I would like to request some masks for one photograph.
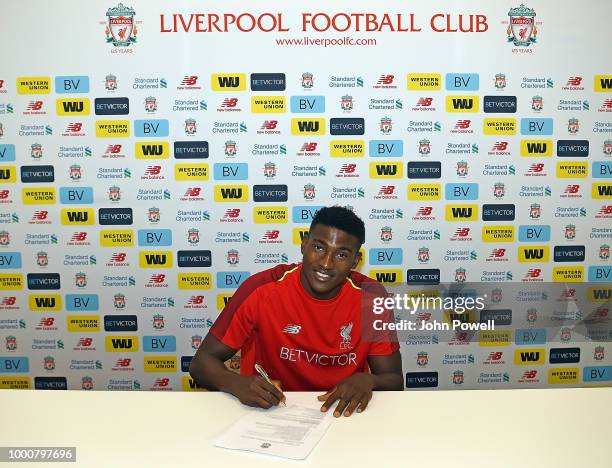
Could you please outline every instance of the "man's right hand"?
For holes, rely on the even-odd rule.
[[[240,402],[248,406],[259,407],[267,409],[278,405],[281,401],[285,401],[285,397],[280,388],[280,382],[274,380],[275,386],[269,383],[259,375],[255,376],[239,376],[240,379],[233,392]]]

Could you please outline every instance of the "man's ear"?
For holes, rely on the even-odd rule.
[[[351,268],[354,269],[355,269],[360,262],[362,257],[361,250],[361,248],[357,253],[353,264]]]
[[[301,254],[303,255],[305,251],[306,245],[309,238],[309,233],[305,233],[302,239],[301,246]]]

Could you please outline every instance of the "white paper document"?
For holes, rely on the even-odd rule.
[[[212,440],[213,444],[217,447],[255,452],[296,460],[302,460],[307,457],[324,435],[333,420],[332,411],[326,413],[320,412],[320,403],[317,405],[291,404],[275,407],[268,410],[254,409],[241,418],[223,433]]]

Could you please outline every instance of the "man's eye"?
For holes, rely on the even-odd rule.
[[[337,257],[341,259],[343,259],[347,258],[347,255],[344,253],[341,253],[337,254]]]
[[[314,249],[318,251],[323,251],[323,247],[319,245],[314,245]]]

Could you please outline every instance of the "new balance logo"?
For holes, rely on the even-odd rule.
[[[198,76],[185,76],[181,83],[182,86],[192,86],[196,85],[198,78]]]
[[[377,83],[377,85],[389,85],[393,83],[394,79],[394,75],[381,75],[378,80]]]
[[[417,101],[417,106],[426,107],[431,106],[432,104],[433,98],[429,97],[425,97],[427,98],[419,98],[418,103]]]
[[[317,145],[317,143],[315,142],[306,142],[308,143],[304,143],[300,151],[305,152],[312,152],[316,151]]]
[[[298,334],[301,330],[301,325],[289,324],[283,328],[283,332],[285,333],[292,334]]]
[[[227,209],[224,215],[224,218],[237,218],[240,214],[240,209]]]
[[[221,106],[223,108],[232,108],[236,107],[238,100],[237,98],[225,98],[222,103]]]

